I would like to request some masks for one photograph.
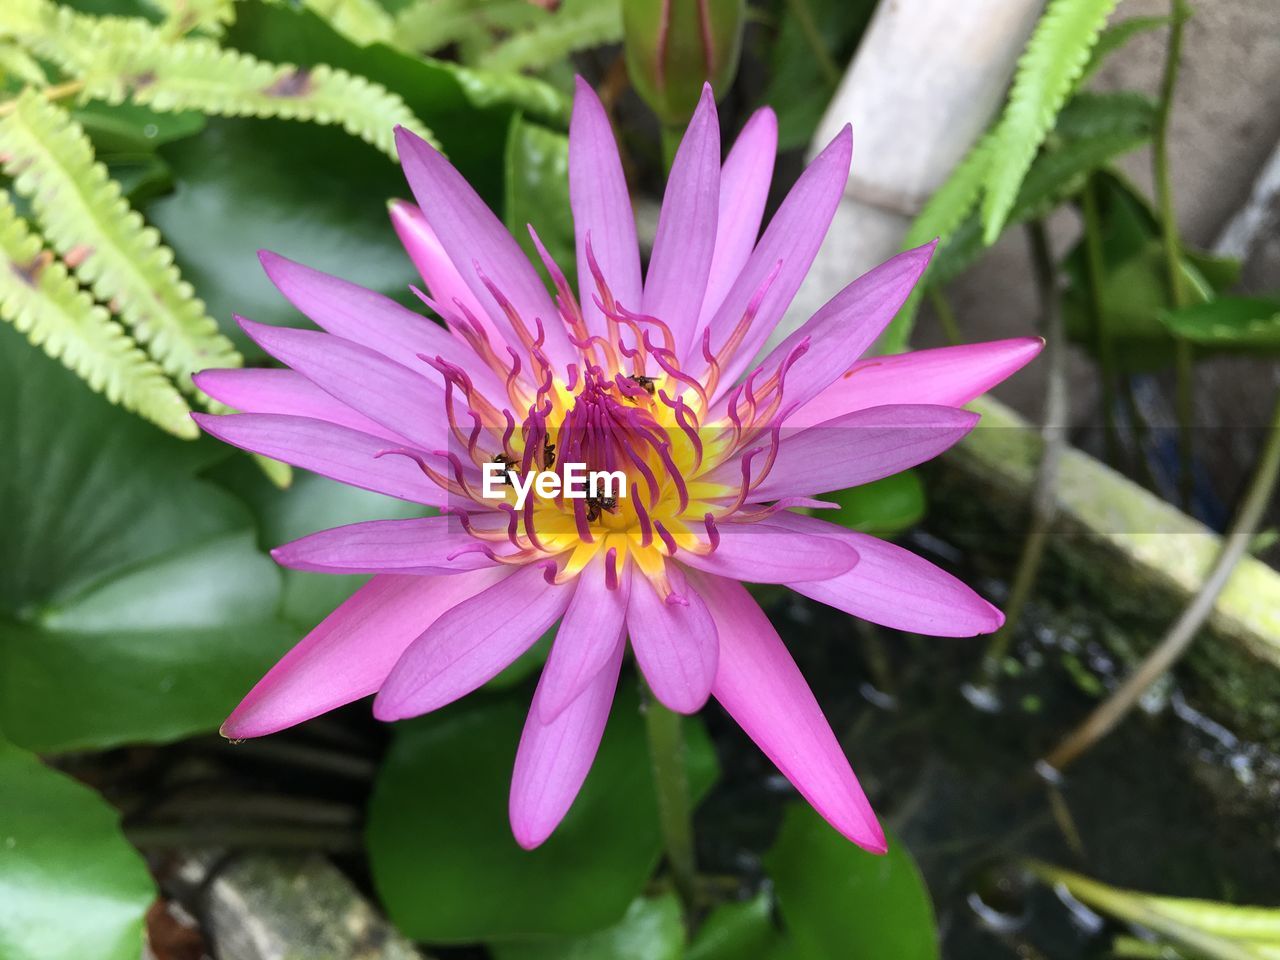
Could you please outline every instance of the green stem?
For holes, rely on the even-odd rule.
[[[1169,303],[1174,310],[1186,305],[1185,287],[1181,273],[1181,246],[1173,201],[1169,157],[1169,129],[1180,64],[1185,22],[1189,14],[1183,0],[1171,0],[1170,27],[1153,143],[1153,174],[1160,213]],[[1181,462],[1179,481],[1181,499],[1184,510],[1190,507],[1193,484],[1193,434],[1192,421],[1194,409],[1193,370],[1191,345],[1178,337],[1175,341],[1176,413],[1179,430]]]
[[[826,82],[833,87],[839,84],[841,77],[841,70],[832,57],[820,30],[817,25],[807,0],[787,0],[787,4],[813,55],[816,63]]]
[[[1167,634],[1130,676],[1041,762],[1061,771],[1110,732],[1138,703],[1146,691],[1180,659],[1209,615],[1238,562],[1249,548],[1257,528],[1275,492],[1280,469],[1280,396],[1278,392],[1267,436],[1257,467],[1231,528],[1224,538],[1218,557],[1199,592]]]
[[[684,126],[662,124],[661,130],[661,142],[663,167],[666,173],[670,172],[677,151],[680,145],[684,132]]]
[[[695,908],[697,887],[691,800],[687,777],[681,715],[665,707],[649,693],[643,706],[660,823],[667,863],[676,890],[684,906],[686,916],[691,917]]]
[[[945,335],[952,346],[958,346],[964,342],[961,334],[954,311],[942,291],[935,286],[929,286],[927,295]]]
[[[1044,223],[1038,219],[1027,225],[1034,271],[1042,309],[1042,330],[1046,343],[1047,382],[1042,430],[1042,452],[1031,497],[1031,522],[1005,607],[1006,623],[991,637],[982,668],[989,683],[996,680],[1022,612],[1034,588],[1056,510],[1056,487],[1067,417],[1067,401],[1061,308],[1056,283],[1056,272]]]
[[[1091,176],[1086,182],[1082,194],[1082,203],[1085,235],[1086,273],[1095,349],[1100,362],[1106,457],[1112,467],[1118,465],[1120,449],[1115,414],[1117,373],[1113,346],[1106,320],[1102,292],[1102,284],[1105,271],[1102,241],[1102,229],[1094,180]]]

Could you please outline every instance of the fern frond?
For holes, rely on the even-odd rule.
[[[1075,88],[1080,89],[1100,68],[1109,56],[1125,46],[1131,40],[1142,33],[1168,26],[1172,20],[1169,16],[1134,16],[1109,26],[1101,32]]]
[[[620,41],[622,37],[622,15],[619,0],[567,0],[560,9],[541,23],[511,36],[480,57],[477,65],[491,70],[511,72],[529,69],[541,69],[579,50],[598,45]]]
[[[29,90],[14,101],[14,109],[0,121],[0,156],[17,192],[28,199],[48,239],[60,255],[72,260],[75,274],[132,329],[133,336],[184,389],[191,389],[191,373],[207,367],[239,366],[243,360],[230,341],[222,335],[174,264],[172,251],[160,243],[160,237],[122,197],[119,185],[110,179],[103,164],[96,162],[89,139],[65,111]]]
[[[165,112],[193,109],[212,115],[274,117],[338,125],[395,158],[394,129],[399,124],[434,142],[433,138],[400,97],[379,84],[323,64],[308,68],[266,62],[203,39],[169,40],[161,31],[138,19],[88,17],[65,8],[45,8],[46,28],[29,39],[36,50],[85,83],[85,94],[115,104],[128,100]]]
[[[377,0],[305,0],[306,6],[322,17],[337,31],[358,44],[367,45],[376,42],[391,42],[394,37],[394,22],[392,17]]]
[[[993,159],[987,173],[982,210],[985,243],[994,243],[1002,230],[1026,174],[1057,115],[1083,71],[1099,35],[1118,0],[1053,0],[1038,24],[1020,61],[1007,106],[993,133]]]
[[[190,439],[198,434],[187,403],[160,368],[135,343],[118,323],[78,285],[68,272],[64,263],[44,248],[43,240],[18,216],[6,193],[0,190],[0,295],[0,318],[14,325],[28,340],[65,365],[108,400],[142,416],[171,433]]]
[[[47,76],[36,60],[22,48],[8,41],[0,41],[0,85],[15,80],[20,84],[42,87],[46,86],[48,82]]]
[[[214,35],[221,35],[235,20],[234,0],[146,0],[147,4],[165,17],[166,28],[170,35],[184,35],[194,30],[201,30]]]
[[[571,109],[571,102],[551,85],[532,77],[516,73],[498,73],[474,69],[444,61],[431,61],[447,70],[457,79],[471,103],[480,108],[498,105],[512,106],[531,118],[556,123],[567,122]]]
[[[451,44],[460,44],[467,47],[487,45],[494,33],[509,33],[537,23],[551,15],[526,0],[414,0],[396,15],[393,30],[393,42],[402,49],[417,53],[431,53]]]

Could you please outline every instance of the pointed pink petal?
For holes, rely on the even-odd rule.
[[[429,293],[449,314],[449,319],[464,323],[465,315],[454,302],[459,301],[482,326],[498,354],[502,355],[505,341],[483,306],[470,289],[448,256],[435,233],[416,204],[397,199],[390,202],[388,206],[391,221],[402,244],[426,285]]]
[[[616,143],[607,115],[595,92],[581,77],[577,77],[569,137],[569,178],[571,206],[574,221],[581,309],[590,333],[607,336],[607,324],[602,313],[593,301],[596,285],[586,254],[586,243],[589,235],[593,254],[615,300],[633,312],[640,308],[642,290],[639,253],[631,202]]]
[[[887,404],[920,403],[954,406],[963,406],[1019,370],[1040,352],[1044,342],[1038,338],[1026,337],[932,349],[897,355],[868,358],[853,365],[847,372],[788,418],[787,427],[804,427],[821,423],[854,411]]]
[[[270,280],[296,308],[328,333],[359,343],[411,369],[421,369],[427,378],[440,381],[436,371],[421,361],[417,355],[440,356],[464,367],[475,364],[475,355],[470,349],[433,321],[380,294],[336,277],[328,275],[268,251],[259,251],[259,258]]]
[[[830,537],[853,547],[861,559],[855,569],[826,581],[797,582],[789,585],[797,592],[862,619],[904,631],[936,636],[965,637],[994,632],[1005,621],[1001,612],[959,580],[924,559],[896,545],[818,519],[780,512],[768,521],[793,530]]]
[[[673,592],[667,603],[660,598],[649,580],[639,573],[634,574],[627,616],[627,628],[638,665],[656,698],[670,709],[687,714],[696,713],[706,702],[716,670],[718,643],[715,626],[702,599],[686,580],[676,563],[667,563],[666,570]]]
[[[411,445],[409,441],[349,407],[321,389],[299,373],[286,369],[250,368],[217,368],[203,371],[192,377],[197,386],[210,397],[239,412],[281,414],[321,420],[384,439],[391,446]]]
[[[549,723],[582,693],[611,657],[613,639],[622,635],[631,588],[632,568],[630,564],[623,565],[616,589],[607,589],[605,574],[605,557],[602,550],[579,575],[572,599],[559,626],[540,684],[537,705],[541,722]]]
[[[522,343],[508,319],[482,281],[479,269],[515,307],[530,335],[535,335],[535,319],[541,319],[546,335],[545,352],[562,368],[577,358],[577,351],[571,346],[559,315],[538,275],[511,235],[459,172],[432,146],[405,128],[396,127],[396,143],[404,171],[419,206],[456,268],[510,345]]]
[[[425,575],[454,574],[492,566],[497,562],[479,547],[484,546],[498,553],[509,553],[517,549],[508,542],[483,544],[465,531],[455,516],[437,516],[425,518],[369,521],[323,530],[271,550],[273,558],[281,565],[292,569],[335,574],[358,574],[381,573]]]
[[[906,404],[871,408],[784,436],[780,443],[777,458],[766,478],[752,492],[753,498],[762,502],[790,496],[810,496],[872,482],[913,467],[942,453],[966,435],[980,419],[976,413],[949,407]],[[728,461],[709,475],[711,481],[731,483],[741,475],[736,461]]]
[[[625,645],[620,632],[610,646],[604,637],[597,638],[608,652],[604,664],[589,680],[584,688],[568,706],[553,712],[554,720],[543,720],[548,712],[541,707],[547,676],[545,668],[522,734],[515,763],[509,801],[509,818],[516,841],[527,850],[534,849],[547,839],[566,815],[586,778],[598,750],[616,690]]]
[[[674,331],[677,348],[683,350],[692,341],[702,304],[716,242],[720,183],[720,146],[718,118],[710,85],[704,85],[702,96],[674,158],[662,204],[651,258],[645,280],[642,312],[665,322]]]
[[[374,714],[380,720],[395,720],[420,715],[444,706],[480,687],[524,653],[562,615],[572,594],[572,586],[547,584],[540,563],[521,566],[494,585],[445,613],[411,644],[391,672],[374,702]]]
[[[936,245],[935,241],[900,254],[881,264],[848,285],[815,313],[813,317],[778,345],[760,365],[764,370],[771,371],[782,363],[802,341],[808,340],[808,348],[792,365],[787,373],[785,403],[790,406],[807,402],[840,377],[870,347],[906,301],[929,262]]]
[[[445,611],[491,585],[504,571],[484,570],[451,577],[377,576],[356,592],[304,638],[258,682],[222,726],[222,735],[235,739],[261,736],[282,730],[375,692],[406,647]]]
[[[240,325],[250,337],[271,355],[304,376],[338,400],[427,451],[442,449],[448,445],[449,434],[443,390],[415,369],[410,369],[359,343],[321,332],[259,324],[240,317]],[[418,366],[426,370],[427,366],[419,361]]]
[[[695,583],[704,596],[722,639],[720,660],[713,689],[715,698],[814,808],[843,836],[872,852],[883,853],[887,848],[884,835],[847,759],[804,678],[764,613],[740,583],[700,574]]]
[[[855,551],[845,548],[833,550],[829,538],[806,535],[761,523],[726,523],[719,526],[720,541],[716,549],[707,555],[680,550],[674,558],[685,566],[721,577],[755,583],[788,583],[798,580],[824,580],[852,569],[858,559]]]
[[[734,356],[723,367],[721,393],[728,389],[749,364],[782,317],[808,271],[831,222],[847,182],[851,152],[851,134],[847,125],[803,172],[773,218],[723,302],[707,325],[711,332],[711,350],[721,349],[770,275],[778,270],[759,305],[756,316]],[[700,329],[694,347],[702,341]]]
[[[218,416],[197,413],[192,416],[204,431],[234,446],[305,469],[344,483],[411,502],[439,506],[447,504],[449,494],[427,477],[413,460],[399,455],[377,456],[390,448],[386,440],[320,420],[272,414],[241,414]]]
[[[765,107],[756,111],[747,122],[729,153],[721,172],[716,240],[706,289],[699,317],[698,329],[705,327],[721,304],[746,263],[758,237],[771,182],[777,150],[777,119],[771,108]]]

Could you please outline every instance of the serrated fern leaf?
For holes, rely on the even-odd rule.
[[[235,21],[234,0],[146,0],[147,4],[165,16],[167,31],[172,35],[183,35],[193,30],[201,30],[218,36]]]
[[[86,95],[115,104],[129,100],[163,112],[193,109],[213,115],[271,117],[338,125],[395,158],[393,129],[400,124],[429,140],[433,138],[400,97],[379,84],[323,64],[308,68],[266,62],[204,39],[168,40],[161,31],[138,19],[93,18],[65,9],[46,9],[47,27],[30,39],[35,49],[84,82]]]
[[[159,235],[129,205],[101,163],[96,162],[89,139],[65,111],[30,90],[15,100],[12,111],[0,121],[0,156],[17,192],[28,199],[46,236],[58,253],[72,261],[76,276],[119,316],[167,373],[186,389],[191,389],[191,373],[209,367],[240,366],[243,358],[221,333],[174,264],[172,251],[161,244]]]
[[[497,105],[510,105],[530,117],[546,121],[559,122],[567,120],[571,106],[569,100],[553,87],[536,78],[514,73],[498,73],[475,69],[444,61],[433,61],[453,74],[474,106],[482,108]]]
[[[1168,26],[1171,21],[1170,16],[1143,16],[1128,18],[1108,27],[1100,33],[1096,44],[1091,52],[1089,60],[1077,82],[1077,89],[1093,76],[1109,56],[1125,46],[1131,40],[1142,33]]]
[[[1036,28],[1020,61],[1007,106],[993,133],[993,158],[987,173],[982,209],[984,242],[993,243],[1003,228],[1026,173],[1087,63],[1092,49],[1118,0],[1053,0]]]
[[[47,77],[37,61],[22,48],[10,42],[0,40],[0,85],[8,85],[16,82],[17,86],[26,85],[41,87],[47,85]]]
[[[0,315],[37,346],[72,370],[94,390],[105,395],[108,400],[142,416],[171,433],[193,439],[198,432],[190,416],[190,409],[177,389],[116,321],[71,278],[64,263],[45,250],[43,240],[16,214],[6,192],[0,192]]]
[[[480,57],[478,65],[487,69],[512,72],[529,69],[541,69],[579,50],[598,45],[620,41],[622,34],[621,4],[617,0],[567,0],[560,9],[545,20],[527,30],[517,32]]]
[[[550,14],[527,0],[413,0],[396,15],[393,31],[394,43],[403,49],[420,53],[430,53],[452,44],[458,44],[468,48],[481,48],[491,45],[494,37],[527,27],[546,19]]]
[[[904,241],[904,248],[908,249],[927,242],[936,237],[946,238],[964,219],[977,204],[993,158],[993,137],[989,133],[975,145],[926,204],[911,225]]]
[[[335,30],[357,43],[364,45],[376,42],[391,42],[394,37],[394,22],[392,17],[377,0],[306,0],[306,6],[325,19]]]

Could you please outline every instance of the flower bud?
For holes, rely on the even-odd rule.
[[[667,126],[682,126],[691,118],[706,81],[719,93],[727,90],[737,70],[745,15],[745,0],[622,0],[626,59],[633,86]]]

